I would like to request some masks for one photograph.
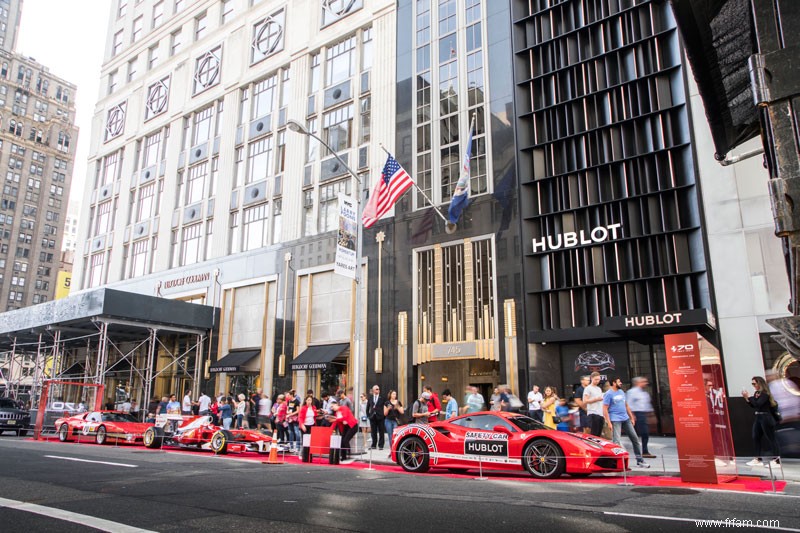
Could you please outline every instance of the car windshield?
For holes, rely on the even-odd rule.
[[[520,428],[522,431],[545,430],[552,429],[542,423],[535,420],[529,417],[522,415],[517,416],[509,417],[508,420],[513,424]]]
[[[102,417],[104,422],[139,422],[134,416],[126,413],[103,413]]]
[[[16,409],[18,408],[18,404],[13,400],[6,398],[0,398],[0,408],[11,409]]]

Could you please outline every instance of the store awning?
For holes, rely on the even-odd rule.
[[[312,370],[328,370],[342,353],[350,347],[349,343],[343,343],[341,344],[335,344],[311,346],[309,347],[290,363],[291,371]]]
[[[240,350],[233,350],[219,360],[212,364],[209,368],[210,373],[258,372],[258,361],[251,365],[247,363],[253,363],[255,358],[261,355],[261,349],[244,349]]]

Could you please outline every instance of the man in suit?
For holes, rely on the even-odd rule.
[[[384,407],[386,403],[386,398],[380,394],[380,386],[374,385],[371,390],[371,394],[367,397],[367,416],[370,422],[372,439],[371,448],[375,450],[376,446],[382,450],[384,447],[385,442]]]

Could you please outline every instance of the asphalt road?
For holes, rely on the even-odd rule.
[[[416,475],[315,465],[273,465],[204,453],[187,454],[98,445],[47,443],[3,435],[0,440],[0,528],[4,531],[137,531],[252,531],[311,532],[338,531],[388,532],[401,531],[581,531],[595,533],[623,531],[698,531],[695,519],[773,520],[784,530],[800,530],[800,498],[652,487],[627,487],[573,483],[529,483],[510,479],[487,481],[431,475]],[[764,531],[763,527],[741,529]],[[19,502],[36,504],[29,508]]]

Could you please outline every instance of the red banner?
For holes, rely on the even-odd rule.
[[[681,479],[687,482],[718,483],[715,462],[715,453],[710,421],[710,416],[697,333],[664,335],[669,377],[681,474]]]

